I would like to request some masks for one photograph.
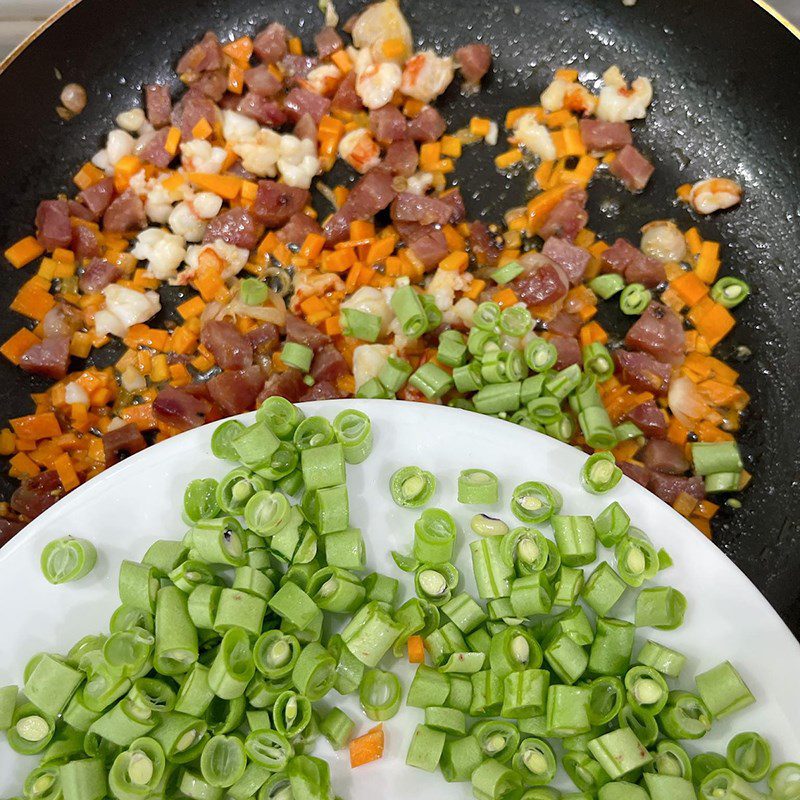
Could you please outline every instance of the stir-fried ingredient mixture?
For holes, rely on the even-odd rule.
[[[474,116],[467,128],[450,132],[434,102],[454,80],[473,93],[491,68],[492,54],[484,43],[466,44],[451,55],[414,49],[411,31],[396,2],[383,0],[345,23],[343,35],[330,25],[317,33],[311,53],[282,24],[272,23],[256,35],[223,43],[210,31],[181,58],[176,68],[187,91],[175,99],[163,84],[144,86],[144,106],[120,114],[102,149],[74,175],[77,194],[40,202],[35,230],[5,251],[11,265],[33,269],[10,308],[28,320],[0,349],[3,356],[26,372],[54,380],[49,390],[34,395],[35,411],[0,431],[0,453],[10,457],[10,475],[23,481],[0,523],[5,538],[80,483],[154,441],[222,417],[250,410],[270,395],[298,401],[339,397],[387,397],[457,405],[506,418],[588,449],[610,451],[625,473],[646,486],[708,534],[717,506],[706,495],[739,490],[749,481],[734,441],[748,398],[734,370],[712,354],[735,323],[730,311],[750,294],[747,283],[720,276],[720,245],[665,219],[645,224],[639,241],[604,241],[588,228],[587,189],[592,180],[618,180],[635,193],[644,190],[655,167],[636,147],[630,122],[644,118],[654,92],[645,76],[628,82],[616,66],[606,70],[598,95],[579,83],[577,70],[559,69],[536,105],[511,109],[503,122]],[[462,193],[453,180],[463,147],[497,142],[503,123],[510,148],[494,160],[499,170],[531,169],[540,192],[495,223],[467,219]],[[712,177],[677,191],[701,215],[738,203],[742,189],[732,180]],[[618,304],[631,321],[629,330],[606,330],[595,318],[600,303]],[[84,360],[112,340],[125,348],[113,368],[88,367]],[[356,174],[334,187],[321,179],[340,161]],[[701,470],[696,456],[700,448],[717,459]],[[162,301],[181,292],[176,310],[162,309]]]
[[[118,581],[120,605],[111,617],[108,635],[85,635],[64,656],[38,653],[24,669],[24,687],[0,687],[0,727],[14,751],[41,759],[23,784],[26,799],[86,800],[188,797],[203,800],[333,800],[328,749],[348,750],[352,769],[376,761],[383,756],[385,737],[401,733],[394,719],[404,702],[425,716],[412,735],[405,764],[471,786],[476,800],[556,800],[563,795],[549,784],[569,778],[579,793],[569,797],[629,800],[796,800],[800,766],[790,762],[773,767],[770,741],[754,731],[732,736],[724,756],[693,747],[724,719],[756,701],[736,667],[725,660],[687,680],[687,655],[636,633],[674,630],[682,625],[688,600],[674,587],[650,582],[673,561],[638,529],[618,502],[612,502],[596,517],[565,510],[559,490],[538,480],[522,483],[501,499],[516,527],[479,513],[473,519],[469,552],[473,571],[462,576],[454,558],[463,545],[455,518],[441,507],[414,511],[431,500],[437,477],[415,466],[398,468],[385,488],[407,513],[409,554],[391,554],[416,595],[400,605],[398,577],[368,571],[364,537],[351,523],[346,467],[366,461],[373,443],[370,417],[357,410],[344,410],[333,420],[309,416],[282,398],[270,397],[261,405],[254,424],[222,423],[210,438],[213,455],[237,465],[224,477],[193,479],[184,492],[183,516],[189,528],[182,540],[156,539],[140,561],[123,560]],[[67,538],[48,543],[41,558],[48,581],[78,580],[89,571],[76,554],[95,554],[91,541]],[[466,469],[458,477],[459,504],[497,507],[502,481],[486,469]],[[580,479],[592,493],[609,491],[620,468],[596,454],[585,460]],[[391,653],[419,666],[406,686],[386,666]],[[633,620],[619,619],[622,599],[636,591]],[[361,710],[351,717],[340,706],[346,695],[357,695]],[[758,784],[768,778],[769,796]]]

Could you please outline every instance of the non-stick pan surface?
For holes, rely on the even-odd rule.
[[[720,350],[736,357],[752,402],[741,440],[748,468],[755,476],[739,510],[724,508],[716,522],[716,542],[751,578],[796,632],[800,631],[800,433],[800,264],[797,228],[800,209],[800,91],[800,42],[752,0],[641,0],[630,9],[615,0],[403,0],[418,42],[447,52],[478,37],[491,45],[495,58],[493,71],[482,93],[465,100],[453,84],[442,109],[449,122],[461,125],[475,112],[502,122],[506,108],[534,102],[557,66],[573,66],[596,78],[613,63],[630,77],[642,74],[654,80],[655,100],[646,122],[636,124],[635,140],[658,166],[646,193],[634,197],[605,180],[590,190],[591,226],[607,239],[623,234],[635,238],[639,227],[651,219],[674,218],[685,228],[695,220],[672,200],[678,184],[710,176],[736,176],[746,188],[744,203],[735,210],[698,223],[703,236],[724,241],[724,266],[752,283],[754,295],[738,312],[739,326]],[[81,0],[18,55],[0,75],[0,241],[4,246],[30,231],[38,200],[74,190],[70,175],[98,148],[116,113],[139,104],[141,83],[168,80],[178,89],[173,67],[181,51],[210,28],[222,36],[251,34],[274,18],[300,33],[307,45],[323,20],[315,3],[268,0]],[[526,198],[525,176],[508,180],[497,174],[486,146],[471,148],[457,167],[470,214],[491,221]],[[4,419],[31,411],[30,392],[42,388],[3,360],[0,364],[0,412]],[[88,88],[89,106],[80,117],[65,123],[55,113],[62,84],[74,80]],[[5,265],[0,291],[0,309],[5,309],[27,274]],[[22,322],[16,314],[0,312],[0,341],[8,337]],[[342,20],[361,7],[353,0],[336,2]],[[165,290],[165,305],[175,301],[175,290]],[[4,495],[12,484],[2,475]],[[716,576],[708,575],[711,592]]]

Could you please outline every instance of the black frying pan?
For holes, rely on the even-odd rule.
[[[740,208],[699,223],[703,236],[723,240],[725,267],[742,275],[754,286],[754,296],[738,312],[740,324],[720,349],[729,356],[747,347],[753,354],[740,363],[744,385],[753,398],[741,440],[748,467],[756,475],[740,510],[724,509],[716,523],[716,542],[750,577],[796,632],[800,631],[800,401],[800,266],[797,230],[799,209],[800,42],[752,0],[641,0],[632,9],[615,0],[404,0],[403,6],[419,41],[447,52],[478,37],[489,43],[497,57],[485,91],[466,101],[453,84],[442,108],[449,122],[462,125],[474,112],[500,121],[508,107],[534,102],[558,66],[573,66],[599,74],[615,63],[631,78],[641,73],[653,79],[656,98],[645,124],[636,124],[636,142],[659,166],[645,194],[634,197],[605,181],[591,191],[591,225],[608,239],[622,234],[635,238],[639,227],[651,219],[673,217],[685,228],[692,222],[688,213],[672,201],[677,184],[707,176],[738,176],[747,192]],[[29,44],[0,74],[0,210],[0,242],[4,246],[30,231],[38,199],[75,191],[69,177],[96,150],[117,113],[140,103],[140,84],[157,80],[178,83],[172,68],[180,54],[209,28],[224,36],[251,34],[274,18],[298,32],[308,45],[323,19],[314,2],[279,0],[82,0]],[[525,201],[525,178],[507,180],[496,173],[485,147],[477,147],[460,160],[459,170],[470,215],[497,220],[505,209]],[[0,411],[4,419],[31,411],[30,392],[42,388],[0,359]],[[74,80],[88,88],[89,108],[67,124],[55,112],[62,84]],[[0,309],[6,309],[27,271],[14,272],[6,263],[0,290]],[[0,314],[0,341],[21,325],[18,316],[6,310]],[[362,6],[354,0],[337,0],[342,20]],[[620,212],[610,217],[599,210],[602,201],[615,200]],[[6,496],[12,486],[3,474],[0,483]]]

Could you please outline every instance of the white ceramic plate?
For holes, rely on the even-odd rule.
[[[758,730],[772,741],[774,763],[800,758],[800,647],[781,620],[742,572],[676,512],[626,477],[608,496],[594,497],[579,488],[577,477],[585,455],[563,443],[517,426],[462,410],[411,403],[379,401],[331,401],[306,404],[303,411],[332,418],[343,408],[356,407],[371,415],[375,441],[373,453],[364,464],[347,468],[352,523],[363,529],[370,569],[403,578],[389,556],[390,549],[409,551],[417,512],[395,507],[388,492],[388,478],[398,467],[413,464],[432,470],[439,482],[432,504],[452,511],[460,526],[457,562],[469,591],[475,592],[468,555],[469,520],[477,509],[455,502],[458,471],[468,467],[486,467],[501,477],[501,501],[494,513],[514,522],[507,505],[513,487],[525,480],[544,480],[563,492],[565,512],[597,514],[612,498],[621,502],[637,525],[671,553],[676,565],[658,577],[683,592],[690,602],[684,626],[677,632],[644,630],[636,639],[653,638],[690,655],[681,685],[691,689],[690,676],[728,658],[735,664],[757,698],[757,704],[714,725],[713,734],[688,748],[721,751],[732,734],[740,730]],[[127,460],[81,487],[50,509],[0,551],[0,684],[21,683],[22,666],[38,651],[63,653],[84,634],[106,631],[110,615],[118,604],[116,577],[121,559],[139,559],[154,538],[180,538],[186,530],[180,519],[183,487],[190,479],[203,476],[222,477],[232,466],[213,457],[210,451],[212,424],[173,438]],[[423,717],[419,709],[404,709],[386,725],[387,747],[382,760],[351,772],[346,753],[334,754],[325,741],[317,746],[318,754],[330,760],[336,794],[352,800],[399,799],[471,798],[469,783],[446,786],[442,778],[403,765],[412,730]],[[67,534],[88,538],[97,544],[99,563],[91,575],[77,583],[51,587],[40,574],[39,555],[46,541]],[[35,760],[18,756],[0,742],[0,796],[16,794]],[[358,722],[357,734],[372,726],[360,712],[354,699],[331,692],[324,702],[339,705]],[[398,663],[397,669],[406,690],[413,672],[408,664]],[[402,600],[414,594],[405,579]],[[629,590],[627,599],[629,612],[636,592]]]

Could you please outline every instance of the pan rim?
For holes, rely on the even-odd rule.
[[[50,27],[70,11],[77,7],[82,0],[70,0],[66,4],[55,12],[32,31],[9,53],[0,61],[0,79],[12,63]],[[766,0],[750,0],[756,5],[760,7],[769,14],[781,25],[800,41],[800,27],[792,22]]]

